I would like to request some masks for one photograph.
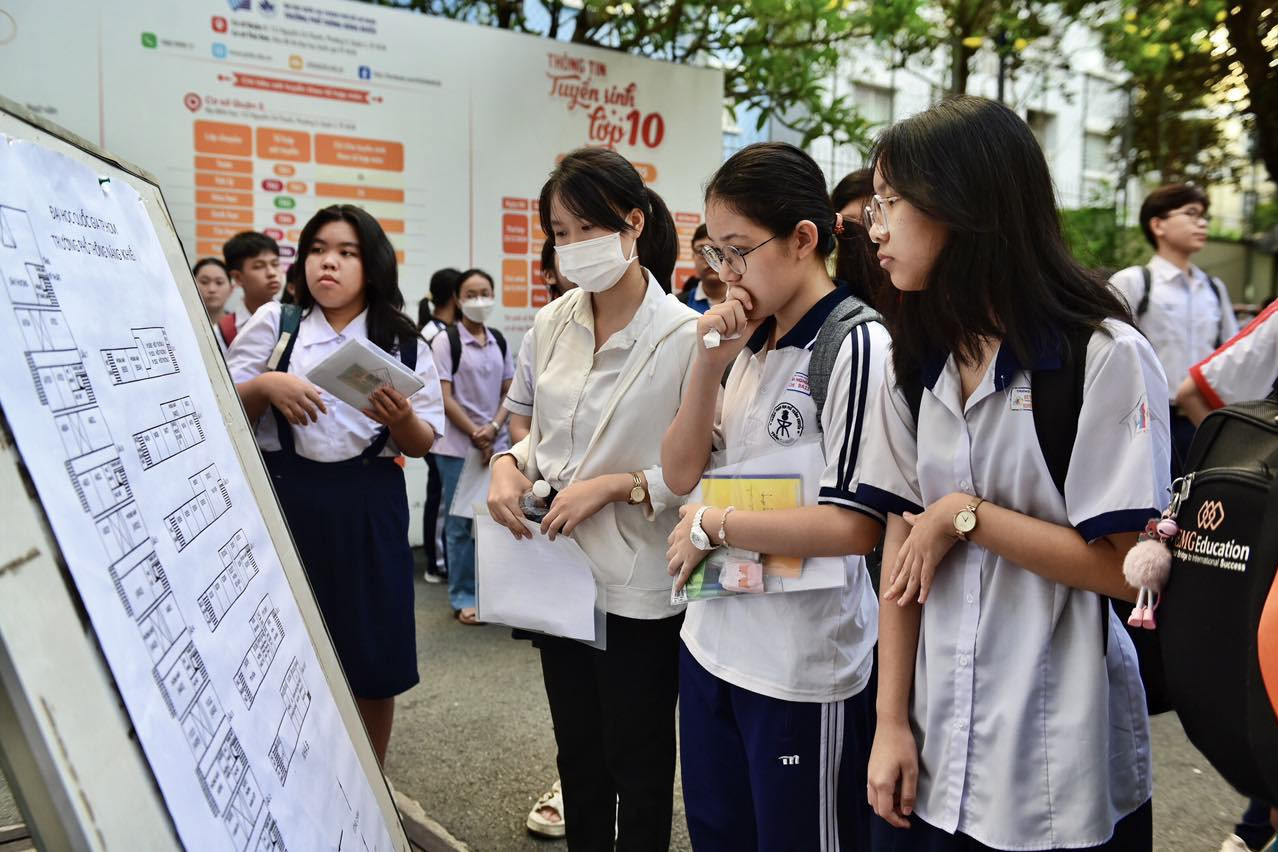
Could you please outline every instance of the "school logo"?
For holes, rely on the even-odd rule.
[[[1226,517],[1222,502],[1217,500],[1208,500],[1200,507],[1197,518],[1199,528],[1214,531],[1220,527]]]
[[[769,419],[768,428],[769,434],[775,442],[787,446],[792,445],[802,436],[804,428],[804,421],[799,409],[790,403],[782,402],[774,408]]]
[[[1010,389],[1010,406],[1012,411],[1033,411],[1031,387],[1014,387]]]
[[[782,755],[777,758],[781,764],[790,766],[795,765],[799,765],[800,761],[800,756],[796,754],[797,755]]]
[[[1151,423],[1151,414],[1146,399],[1142,396],[1139,402],[1124,417],[1124,421],[1133,437],[1149,431]]]

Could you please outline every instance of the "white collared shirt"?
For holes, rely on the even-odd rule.
[[[660,467],[660,444],[680,405],[697,342],[695,313],[662,290],[649,272],[645,297],[632,319],[596,350],[591,294],[574,289],[539,312],[534,327],[548,335],[543,345],[552,347],[536,380],[532,433],[510,450],[523,471],[532,468],[556,490],[600,475],[642,471],[647,480],[651,508],[612,502],[579,524],[571,535],[595,565],[598,579],[607,587],[606,611],[629,618],[652,619],[673,616],[680,610],[670,604],[671,580],[667,572],[667,537],[678,521],[679,500],[667,486]],[[613,396],[619,381],[637,369],[642,370],[619,398]],[[535,345],[528,354],[535,358]]]
[[[1190,376],[1203,396],[1214,409],[1237,402],[1261,399],[1267,396],[1278,377],[1278,302],[1274,302],[1242,330],[1213,353],[1190,369]]]
[[[515,375],[509,388],[503,405],[509,413],[525,416],[532,416],[535,389],[535,382],[533,374],[533,360],[535,349],[535,340],[534,327],[529,327],[522,340],[516,363]]]
[[[1119,619],[1099,595],[1051,581],[973,543],[957,542],[939,566],[921,620],[910,717],[921,755],[916,813],[938,829],[963,832],[985,845],[1008,850],[1088,847],[1108,841],[1117,822],[1150,798],[1152,785],[1148,719],[1135,650]],[[1166,382],[1151,346],[1134,327],[1110,320],[1089,341],[1077,440],[1062,494],[1055,488],[1039,444],[1033,418],[1030,374],[1005,346],[965,405],[961,401],[961,379],[953,356],[925,378],[917,429],[889,363],[886,381],[892,392],[880,394],[872,415],[857,499],[888,513],[917,512],[951,492],[969,492],[1003,507],[1077,530],[1088,542],[1110,534],[1137,531],[1168,501],[1170,448]],[[1050,354],[1035,367],[1051,368]]]
[[[870,677],[877,634],[877,601],[862,555],[845,558],[847,581],[842,588],[767,595],[746,595],[692,602],[687,609],[681,637],[698,664],[717,677],[741,688],[784,701],[823,702],[841,701],[861,691]],[[827,465],[820,478],[820,502],[863,513],[883,522],[883,513],[856,500],[854,494],[863,456],[861,450],[867,413],[880,389],[890,340],[886,327],[875,321],[857,326],[842,343],[830,376],[820,424],[809,386],[809,361],[818,331],[830,312],[847,296],[837,289],[814,306],[769,352],[765,346],[772,327],[766,323],[736,359],[724,389],[721,415],[716,426],[715,449],[749,449],[764,452],[785,448],[820,429]]]
[[[335,462],[357,457],[366,450],[383,427],[354,408],[321,389],[320,393],[328,412],[306,426],[291,426],[297,454],[312,461]],[[236,337],[226,358],[233,382],[242,383],[266,372],[266,364],[278,340],[281,309],[279,302],[271,302],[259,309]],[[332,330],[321,309],[313,308],[304,314],[290,358],[287,373],[302,376],[351,338],[367,338],[365,312],[358,315],[339,333]],[[418,340],[416,373],[425,386],[409,398],[415,414],[434,429],[437,442],[444,433],[445,421],[440,386],[430,349],[424,341]],[[268,409],[254,426],[260,450],[269,452],[281,449],[273,410]],[[380,456],[394,456],[401,453],[392,439],[388,441]]]
[[[1228,340],[1239,330],[1228,292],[1214,293],[1215,285],[1201,269],[1191,265],[1192,277],[1187,278],[1185,273],[1165,258],[1155,255],[1147,264],[1151,277],[1148,307],[1143,316],[1136,318],[1137,324],[1153,346],[1163,367],[1172,397],[1189,372],[1190,367],[1210,354],[1220,341]],[[1109,281],[1125,300],[1134,315],[1144,292],[1144,278],[1140,267],[1131,267],[1116,273]]]

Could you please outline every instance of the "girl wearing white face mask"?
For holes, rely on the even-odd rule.
[[[540,193],[542,229],[553,234],[561,276],[579,286],[540,311],[535,319],[533,373],[536,386],[529,435],[493,462],[490,515],[518,537],[571,535],[588,555],[607,590],[607,651],[548,636],[537,640],[556,738],[569,850],[666,850],[670,841],[675,747],[674,718],[680,609],[670,605],[670,580],[665,571],[665,537],[678,520],[677,501],[660,469],[660,442],[681,403],[688,368],[695,352],[697,314],[667,294],[677,252],[673,219],[659,196],[644,185],[635,167],[613,151],[592,148],[575,151],[561,161]],[[538,533],[526,529],[517,501],[536,479],[544,479],[558,492]]]
[[[442,506],[447,513],[450,508],[467,454],[477,453],[485,464],[491,457],[508,414],[502,404],[514,374],[514,364],[503,335],[485,324],[495,304],[493,279],[481,269],[464,271],[457,280],[456,297],[461,314],[458,322],[432,340],[432,351],[441,380],[448,429],[435,448],[436,463],[443,481]],[[455,617],[465,625],[477,624],[475,604],[474,545],[471,520],[447,514],[445,522],[445,549],[448,568],[449,596]]]

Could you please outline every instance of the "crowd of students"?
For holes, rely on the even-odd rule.
[[[1025,121],[995,100],[958,96],[885,130],[863,169],[828,193],[821,168],[802,150],[782,143],[753,144],[730,157],[705,184],[705,222],[691,239],[697,274],[669,295],[678,246],[670,211],[629,162],[609,149],[583,148],[560,159],[541,190],[542,270],[552,297],[515,351],[489,321],[497,292],[482,269],[436,272],[415,324],[405,317],[392,246],[374,218],[352,205],[324,208],[304,227],[286,283],[270,238],[245,233],[193,270],[378,756],[384,758],[396,697],[417,682],[412,567],[401,456],[427,456],[426,580],[446,580],[457,621],[476,625],[472,526],[450,508],[468,458],[491,467],[488,513],[515,537],[572,535],[607,586],[607,649],[536,635],[561,777],[529,816],[529,827],[581,850],[669,848],[678,726],[688,830],[695,850],[1151,850],[1153,785],[1149,720],[1137,651],[1110,601],[1134,601],[1121,564],[1148,521],[1162,510],[1196,424],[1211,407],[1264,393],[1274,381],[1275,307],[1239,333],[1226,288],[1191,263],[1206,238],[1208,198],[1196,187],[1169,186],[1147,199],[1140,223],[1156,254],[1150,263],[1106,277],[1077,263],[1064,241],[1047,162]],[[816,504],[767,512],[685,503],[718,450],[749,457],[787,448],[810,440],[822,461],[801,474],[820,485]],[[838,588],[672,603],[671,592],[712,549],[840,559],[845,580]],[[386,387],[360,412],[304,381],[304,372],[348,338],[363,337],[402,360],[426,385],[409,399]],[[1064,454],[1049,452],[1034,407],[1075,418]],[[555,494],[537,533],[526,527],[520,501],[538,479]],[[1266,843],[1269,805],[1254,802],[1242,847]],[[1073,409],[1043,395],[1076,373],[1082,389]],[[235,285],[246,306],[223,314]],[[285,282],[292,308],[273,301]]]

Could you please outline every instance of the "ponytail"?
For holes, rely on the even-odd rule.
[[[642,178],[632,164],[613,150],[587,147],[575,150],[564,157],[551,173],[540,193],[539,212],[542,229],[546,234],[554,234],[550,220],[552,202],[557,199],[573,215],[605,230],[622,233],[632,230],[624,215],[635,208],[644,214],[644,227],[636,243],[640,263],[649,270],[665,291],[669,292],[678,250],[677,237],[673,218],[661,197],[644,184]]]

